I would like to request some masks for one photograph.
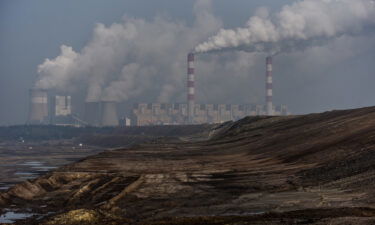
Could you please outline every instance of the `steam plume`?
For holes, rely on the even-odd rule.
[[[200,53],[204,52],[217,51],[228,49],[238,49],[251,52],[266,52],[273,54],[284,51],[290,51],[302,49],[311,46],[317,45],[328,40],[344,35],[356,35],[365,32],[367,27],[375,25],[375,4],[373,0],[303,0],[283,7],[280,12],[272,15],[264,8],[258,10],[255,16],[251,17],[248,21],[245,27],[234,29],[221,29],[217,35],[211,37],[205,42],[196,47],[195,51]]]
[[[155,96],[156,100],[165,102],[184,88],[185,66],[186,53],[191,50],[191,47],[217,32],[222,23],[211,14],[211,0],[198,0],[194,6],[195,20],[194,24],[190,26],[161,17],[157,17],[151,21],[125,17],[121,23],[115,23],[109,26],[97,24],[94,30],[92,39],[78,53],[68,46],[61,46],[61,54],[53,59],[46,59],[38,68],[39,77],[35,87],[46,89],[55,89],[65,91],[75,87],[84,85],[87,93],[87,101],[122,101],[147,93],[151,96]]]

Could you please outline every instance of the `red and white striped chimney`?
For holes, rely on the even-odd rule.
[[[267,115],[271,116],[274,115],[272,99],[273,97],[273,80],[272,73],[273,69],[272,60],[272,56],[268,56],[266,59],[266,111]]]
[[[189,53],[187,58],[188,64],[187,63],[188,68],[187,75],[187,88],[188,94],[187,92],[187,97],[188,105],[187,103],[188,109],[187,107],[188,113],[188,123],[192,124],[193,122],[194,124],[194,118],[195,98],[195,69],[194,65],[195,57],[194,53]]]

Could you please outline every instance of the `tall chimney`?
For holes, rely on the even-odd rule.
[[[109,101],[106,101],[102,102],[102,113],[101,125],[104,126],[118,126],[119,124],[119,120],[117,112],[117,106],[116,102]]]
[[[40,124],[47,123],[48,121],[48,96],[47,91],[39,89],[31,89],[30,92],[30,105],[28,122],[31,124]]]
[[[195,99],[195,69],[194,65],[195,57],[194,53],[189,53],[187,59],[188,63],[187,64],[188,68],[187,75],[187,91],[188,91],[187,95],[188,107],[187,106],[188,112],[188,123],[193,125],[194,121]]]
[[[273,80],[272,73],[273,69],[272,62],[272,56],[268,56],[266,59],[266,111],[267,115],[271,116],[274,115],[272,99],[273,97]]]

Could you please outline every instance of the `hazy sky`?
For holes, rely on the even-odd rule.
[[[61,45],[71,46],[77,53],[91,40],[95,24],[102,23],[107,26],[121,22],[124,15],[152,22],[159,15],[177,23],[181,23],[191,27],[195,20],[193,10],[194,1],[190,0],[79,0],[66,0],[62,1],[48,0],[0,0],[0,125],[21,124],[26,121],[28,108],[28,91],[37,79],[37,67],[47,58],[53,59],[59,55]],[[375,39],[370,27],[368,33],[354,37],[343,37],[320,46],[302,51],[278,55],[274,60],[275,74],[274,82],[275,102],[287,104],[293,113],[305,113],[344,108],[350,108],[375,105],[375,73],[374,53]],[[205,55],[201,58],[210,58],[200,66],[198,61],[197,75],[208,88],[198,86],[198,96],[206,102],[240,103],[253,102],[263,103],[264,81],[264,55],[256,53],[237,53],[235,62],[231,62],[231,54],[223,53],[216,60],[225,65],[227,76],[209,74],[222,69],[218,64],[211,61],[217,56]],[[212,13],[222,22],[224,28],[242,27],[259,6],[265,6],[276,11],[293,0],[214,0]],[[252,71],[232,69],[248,63],[238,59],[242,56],[250,62],[242,67]],[[181,74],[185,74],[186,68],[181,68]],[[181,76],[182,84],[187,77]],[[178,98],[172,100],[181,101],[182,95]],[[210,69],[202,68],[211,65]]]

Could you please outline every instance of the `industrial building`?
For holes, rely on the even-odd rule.
[[[117,103],[112,101],[103,101],[105,102],[101,102],[101,126],[118,126],[119,124],[119,119],[118,114]]]
[[[268,56],[266,59],[265,105],[249,104],[197,104],[195,96],[196,92],[195,87],[195,57],[194,53],[189,53],[187,57],[187,98],[185,103],[135,103],[132,109],[121,113],[121,120],[119,116],[118,102],[109,101],[93,102],[85,102],[82,116],[73,112],[72,107],[72,100],[71,96],[63,95],[55,95],[49,97],[51,94],[45,90],[33,89],[30,92],[30,105],[29,124],[36,124],[75,125],[78,126],[127,126],[131,125],[135,126],[191,124],[220,123],[231,120],[235,121],[247,116],[280,115],[290,115],[286,105],[274,106],[273,101],[273,85],[272,74],[273,70],[272,57]]]
[[[29,123],[34,124],[40,124],[47,123],[49,119],[48,95],[46,91],[45,90],[35,89],[31,89],[29,94],[30,100],[29,111],[29,115],[28,119]]]
[[[132,124],[136,126],[158,125],[175,124],[191,124],[214,123],[220,123],[231,120],[235,121],[247,116],[257,116],[266,115],[270,116],[279,115],[289,115],[290,113],[285,105],[274,107],[273,102],[273,79],[272,75],[273,69],[272,60],[272,56],[268,56],[266,59],[266,88],[265,98],[266,105],[244,104],[240,105],[228,104],[196,104],[195,91],[195,57],[194,53],[189,53],[187,56],[187,95],[186,104],[175,104],[145,103],[135,104],[131,113]]]
[[[67,125],[78,125],[77,121],[74,118],[72,110],[72,100],[71,96],[65,95],[51,95],[48,91],[39,89],[30,89],[30,100],[29,115],[28,124],[44,124]]]
[[[85,121],[86,125],[95,126],[118,126],[120,122],[119,119],[117,106],[117,102],[111,101],[103,101],[101,102],[86,102],[85,105],[85,110],[84,116],[81,120]]]
[[[53,96],[49,99],[51,99],[50,110],[50,122],[51,124],[60,125],[71,125],[75,123],[75,121],[73,117],[72,108],[71,96],[66,96],[56,95],[58,96]]]
[[[55,116],[68,116],[72,114],[71,97],[72,96],[55,96],[54,98],[55,102],[54,107]]]
[[[221,123],[232,120],[238,120],[247,116],[254,116],[267,115],[267,107],[262,105],[246,104],[241,105],[221,104],[195,104],[191,114],[189,117],[188,104],[180,104],[140,103],[134,105],[133,108],[131,118],[133,126],[163,125],[190,124],[218,123]],[[289,115],[288,108],[284,105],[273,108],[273,115]]]

